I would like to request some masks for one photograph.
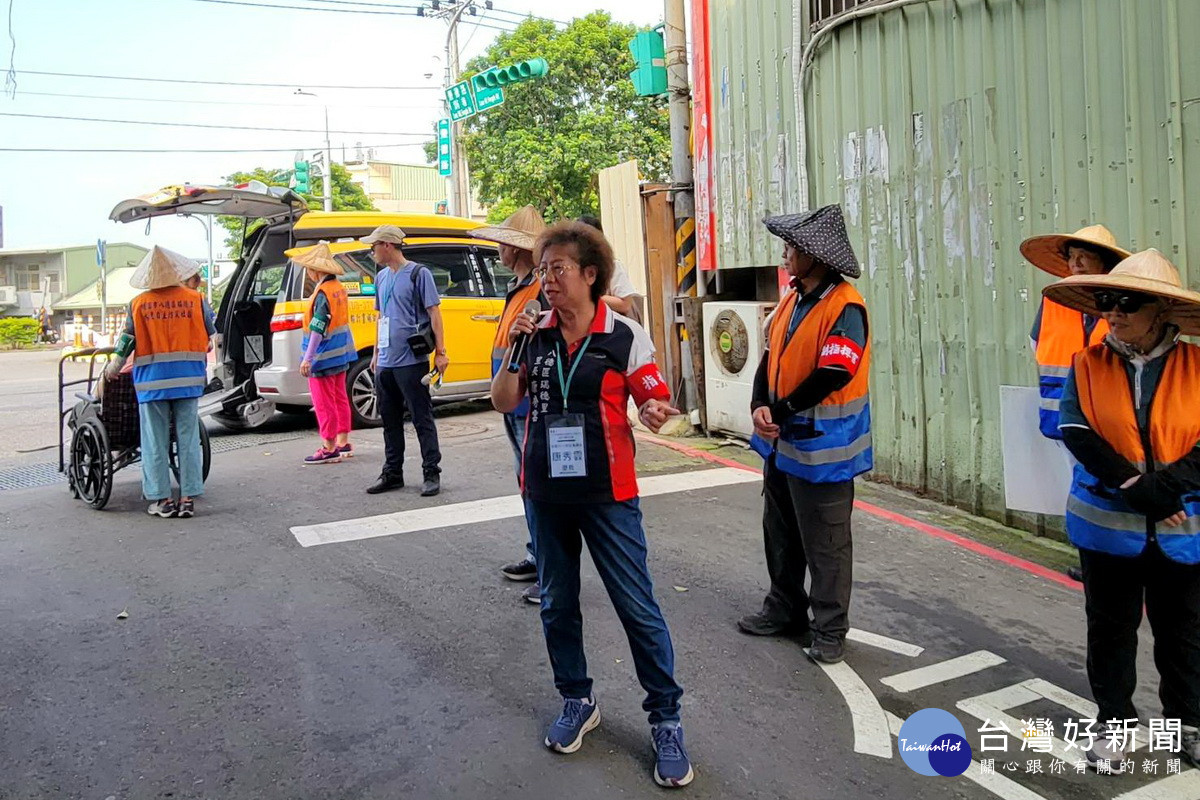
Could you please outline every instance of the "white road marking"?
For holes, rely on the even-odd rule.
[[[1200,770],[1191,769],[1117,796],[1114,800],[1200,800]]]
[[[971,764],[962,776],[1005,800],[1045,800],[1045,798],[1000,773],[983,774],[978,761],[972,760]],[[903,721],[897,716],[890,712],[886,713],[891,734],[898,737]]]
[[[854,748],[856,752],[889,759],[893,756],[887,718],[877,699],[860,676],[844,662],[834,664],[818,664],[842,695],[851,713],[854,736]]]
[[[988,651],[981,650],[972,653],[920,668],[897,674],[881,679],[881,683],[899,692],[909,692],[969,675],[1006,662],[1004,658]]]
[[[450,527],[458,527],[523,516],[524,508],[519,494],[422,508],[382,515],[290,528],[298,543],[305,547],[373,538]],[[762,481],[760,475],[741,469],[724,467],[650,476],[639,479],[640,496],[645,497]]]
[[[847,635],[849,640],[879,648],[898,654],[913,657],[920,655],[925,649],[919,646],[881,635],[859,629],[851,628]]]
[[[1044,698],[1067,708],[1076,714],[1075,720],[1095,719],[1098,710],[1095,704],[1081,697],[1041,679],[1031,679],[996,691],[962,700],[957,703],[958,708],[982,721],[990,721],[993,725],[1002,724],[1008,727],[1010,735],[1020,741],[1024,722],[1005,712],[1018,707]],[[1083,749],[1077,743],[1071,746],[1057,737],[1052,737],[1050,755],[1070,764],[1085,758]],[[1139,726],[1136,737],[1139,749],[1149,743],[1149,730],[1143,726]],[[1081,737],[1080,742],[1087,741]]]

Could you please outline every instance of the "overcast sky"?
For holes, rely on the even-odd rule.
[[[419,18],[411,8],[398,15],[252,7],[241,3],[286,5],[312,9],[347,8],[346,3],[320,0],[11,0],[17,96],[0,95],[0,187],[5,249],[94,243],[97,238],[165,246],[202,258],[208,248],[201,223],[184,219],[158,219],[147,237],[144,224],[121,225],[106,218],[116,202],[174,183],[209,184],[236,170],[263,167],[290,168],[295,150],[323,148],[325,103],[332,135],[335,160],[354,158],[357,144],[376,148],[378,159],[425,164],[420,147],[442,112],[443,51],[447,27],[441,19]],[[479,0],[481,15],[463,18],[509,30],[525,13],[566,21],[598,8],[596,0],[494,0],[495,10],[485,13]],[[661,22],[663,4],[654,0],[605,0],[603,7],[617,19],[645,26]],[[276,149],[282,152],[186,153],[114,153],[4,152],[2,148]],[[23,117],[28,115],[301,129],[312,133],[175,127]],[[169,83],[39,75],[30,72],[284,84],[278,88]],[[500,32],[471,23],[459,27],[463,62],[482,51]],[[366,0],[362,7],[391,11],[420,4],[421,0]],[[7,36],[7,20],[0,13],[0,71],[8,68],[12,43]],[[321,89],[316,86],[416,87],[409,89]],[[318,96],[296,96],[297,88]]]

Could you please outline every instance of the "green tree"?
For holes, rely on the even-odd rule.
[[[336,211],[353,210],[372,211],[377,210],[359,185],[353,182],[348,171],[342,165],[334,163],[333,168],[333,187],[332,208]],[[236,185],[255,179],[269,186],[287,186],[291,178],[291,170],[270,169],[258,167],[248,172],[236,172],[222,178],[226,185]],[[243,233],[243,219],[231,216],[220,216],[216,219],[228,231],[225,241],[226,251],[236,258],[240,251]],[[310,209],[317,210],[323,208],[324,177],[313,178],[310,194],[305,195]],[[255,220],[246,225],[246,236],[263,223],[259,220]]]
[[[598,170],[635,158],[644,179],[668,180],[670,172],[669,118],[666,97],[644,98],[636,96],[628,74],[636,67],[627,45],[636,32],[636,26],[614,22],[607,12],[598,11],[573,21],[565,30],[559,30],[548,20],[526,19],[511,33],[501,34],[483,55],[469,63],[467,75],[529,58],[544,57],[551,67],[546,78],[506,86],[505,103],[466,120],[462,139],[480,202],[514,208],[533,203],[551,219],[599,213]]]

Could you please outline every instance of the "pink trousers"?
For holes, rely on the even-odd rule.
[[[314,408],[318,423],[319,434],[323,440],[333,440],[340,434],[351,432],[351,412],[346,386],[346,372],[336,374],[320,377],[310,376],[308,380]]]

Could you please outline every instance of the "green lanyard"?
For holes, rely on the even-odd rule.
[[[562,366],[563,358],[559,344],[555,342],[556,353],[558,357],[556,363],[558,380],[563,399],[563,413],[569,413],[569,391],[574,375],[593,336],[589,335],[584,341],[576,355],[574,362],[564,382]]]

